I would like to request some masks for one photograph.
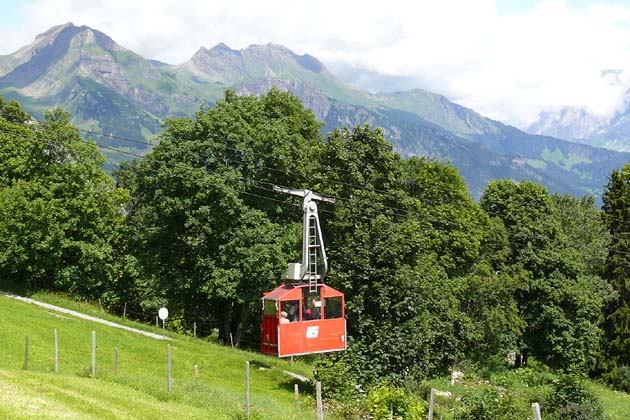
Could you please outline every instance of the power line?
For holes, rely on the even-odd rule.
[[[339,180],[334,180],[322,178],[320,182],[344,185],[355,189],[384,194],[389,194],[390,191],[354,184]],[[113,138],[138,144],[153,146],[158,145],[151,142],[141,141],[120,136],[109,135],[75,127],[75,130],[89,134],[107,138]],[[279,169],[258,164],[258,168],[285,174],[285,175],[298,176],[307,181],[308,179],[307,174],[290,171],[286,169]],[[251,151],[246,151],[231,147],[222,144],[221,146],[226,149],[231,150],[237,153],[245,153],[265,158],[276,158],[275,156]],[[251,162],[240,160],[229,159],[225,157],[218,158],[231,163],[248,164]],[[208,159],[217,157],[206,154],[196,150],[197,155]],[[451,191],[445,187],[439,186],[433,186],[431,187],[450,194]],[[380,176],[372,178],[376,180],[393,181],[389,177]],[[500,217],[504,214],[493,212],[489,210],[484,210],[487,214]],[[341,168],[336,168],[334,170],[353,174],[354,172]],[[114,148],[103,147],[109,150],[120,153],[124,152]],[[607,220],[613,220],[625,223],[630,223],[630,220],[610,219]],[[227,137],[224,141],[236,142],[237,140]],[[390,207],[390,209],[397,211],[404,211],[403,209]],[[134,154],[124,153],[136,157],[143,157]],[[48,123],[35,120],[39,123],[44,124]]]
[[[390,210],[390,212],[369,208],[369,211],[373,214],[391,217],[408,218],[412,217],[409,210],[388,206],[380,203],[380,208]],[[381,190],[344,182],[325,179],[319,182],[326,182],[337,183],[355,188],[354,189],[389,195],[390,191]],[[246,161],[230,159],[223,156],[216,156],[205,154],[197,151],[193,154],[208,159],[218,159],[235,164],[243,165],[251,163]],[[258,169],[262,169],[279,172],[288,175],[297,175],[307,179],[305,174],[293,172],[288,170],[269,167],[262,165],[257,165]],[[534,240],[546,240],[549,238],[505,230],[507,236],[516,236],[528,238]],[[131,156],[135,158],[143,158],[143,156],[133,153],[106,146],[97,145],[99,148]],[[222,147],[240,153],[248,153],[254,156],[274,157],[269,155],[236,149],[224,145],[223,143]],[[440,220],[433,220],[425,218],[429,222],[435,224],[450,223],[458,223],[457,221],[447,218]],[[240,190],[237,192],[260,198],[266,198],[278,202],[282,201],[260,196]],[[149,145],[153,145],[150,143],[142,142],[122,137],[116,137],[122,140]],[[244,178],[259,185],[261,184],[274,185],[263,181]],[[502,217],[502,214],[484,210],[487,214]],[[76,130],[99,135],[99,134],[88,130],[78,129]],[[503,231],[496,230],[487,226],[485,227],[491,231],[502,233]],[[258,186],[257,188],[275,193],[275,191]],[[167,164],[167,162],[154,159],[154,162]],[[338,201],[347,200],[346,198],[335,197]],[[370,218],[360,217],[360,219],[372,221]],[[520,243],[521,246],[530,246],[531,244]],[[443,191],[449,191],[444,188],[437,187]],[[562,245],[556,242],[553,246]],[[385,177],[380,177],[383,179],[392,180]],[[228,138],[229,141],[237,141]],[[207,172],[210,169],[205,166]],[[43,126],[48,122],[43,122]],[[514,244],[520,244],[515,242],[511,242]],[[322,211],[327,212],[323,208]]]
[[[355,189],[384,194],[389,194],[389,191],[379,189],[350,183],[340,180],[332,180],[328,178],[321,178],[321,182],[328,183],[333,183],[350,187]],[[88,134],[97,135],[103,137],[112,137],[124,141],[151,146],[157,145],[156,143],[140,141],[123,137],[103,134],[88,130],[77,128],[77,130]],[[259,165],[258,168],[285,174],[286,175],[297,176],[301,177],[305,180],[308,180],[307,174],[290,171],[286,169],[280,169],[262,165]],[[257,152],[245,151],[249,155],[266,158],[275,158],[274,156]],[[232,163],[247,164],[250,162],[240,160],[228,159],[223,157],[220,158]],[[484,210],[488,215],[501,217],[504,214],[485,209]],[[223,144],[223,148],[239,153],[245,152],[242,150],[227,146]],[[393,181],[389,177],[379,176],[372,179],[376,180]],[[432,186],[443,192],[450,193],[450,190],[441,186]],[[337,171],[354,174],[354,172],[343,168],[334,168]],[[606,219],[630,224],[630,220],[614,219],[608,218]],[[196,154],[206,158],[214,158],[197,150]],[[384,206],[386,208],[396,211],[404,211],[403,209]],[[228,141],[237,142],[235,139],[228,138],[224,141]],[[117,149],[108,148],[115,151]]]
[[[432,219],[427,217],[423,220],[403,209],[384,206],[384,208],[400,211],[404,213],[392,212],[385,212],[378,209],[368,208],[368,210],[374,214],[389,217],[397,217],[407,219],[414,219],[421,222],[425,221],[434,224],[441,224],[447,222],[459,223],[452,219],[446,218],[439,220]],[[547,240],[550,238],[539,236],[525,234],[521,232],[513,232],[506,230],[495,229],[489,226],[484,227],[489,231],[514,237],[516,236],[528,238],[534,240]],[[286,205],[291,205],[295,207],[300,207],[299,205],[246,191],[235,188],[236,187],[226,185],[227,188],[231,188],[235,192],[270,201]],[[143,156],[130,152],[123,151],[107,146],[102,146],[83,139],[79,137],[78,141],[93,145],[99,148],[125,154],[137,158],[142,158]],[[263,181],[256,180],[243,177],[243,180],[252,182],[257,185],[254,187],[264,191],[276,193],[273,189],[260,186],[261,184],[273,186],[273,184]],[[519,245],[533,249],[548,250],[548,248],[540,248],[529,243],[510,241],[514,245]],[[31,137],[5,130],[0,130],[0,132],[22,138],[31,139]],[[369,222],[373,222],[372,218],[354,215],[353,219],[365,220]],[[220,175],[221,173],[213,171],[206,167],[198,168],[215,175]],[[48,137],[45,137],[48,141],[44,143],[60,145],[61,144]],[[154,160],[154,162],[169,166],[168,162],[161,160]],[[609,251],[622,254],[630,254],[629,252],[614,250]],[[170,174],[169,176],[185,179],[182,175]],[[325,209],[321,209],[322,212],[334,214],[334,212]],[[551,246],[563,246],[564,244],[555,242]],[[149,169],[149,171],[158,174],[158,169]],[[348,201],[347,198],[336,197],[341,201]],[[354,209],[350,205],[345,208]],[[191,167],[185,167],[187,170]]]

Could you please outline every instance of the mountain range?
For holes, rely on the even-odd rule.
[[[618,69],[614,70],[602,70],[601,76],[608,86],[619,92],[620,104],[616,110],[606,115],[602,115],[591,112],[585,107],[567,106],[557,109],[540,112],[537,119],[527,129],[529,133],[546,135],[617,151],[630,152],[630,90],[628,80],[630,76],[627,72]]]
[[[237,51],[222,43],[210,48],[201,47],[188,61],[175,65],[147,59],[121,46],[101,31],[69,23],[54,27],[36,37],[34,42],[9,55],[0,56],[0,96],[19,100],[27,111],[39,119],[46,110],[59,105],[72,114],[76,125],[85,130],[101,145],[144,154],[151,147],[142,143],[160,133],[163,118],[192,115],[203,106],[212,106],[228,87],[240,94],[262,94],[274,87],[295,94],[322,121],[324,133],[339,127],[368,123],[374,127],[381,127],[396,151],[405,156],[423,156],[449,162],[458,167],[474,197],[479,197],[490,180],[500,178],[535,181],[544,185],[552,192],[599,195],[612,169],[623,166],[630,154],[562,140],[549,136],[533,135],[482,116],[474,111],[452,102],[444,96],[421,89],[390,93],[369,93],[343,83],[316,58],[307,54],[299,55],[278,44],[253,45]],[[109,153],[110,165],[125,156]]]

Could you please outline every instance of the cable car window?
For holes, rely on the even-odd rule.
[[[273,316],[277,316],[277,310],[278,312],[276,301],[274,300],[263,300],[264,304],[264,315]]]
[[[324,319],[334,319],[342,317],[342,299],[339,295],[339,297],[329,297],[325,298],[324,313]]]
[[[291,322],[295,322],[299,320],[299,300],[292,300],[290,301],[285,301],[281,302],[281,311],[286,312],[287,314],[287,319]]]
[[[303,306],[302,310],[303,314],[303,320],[306,321],[313,320],[317,320],[321,319],[321,303],[319,291],[314,293],[309,291],[309,289],[305,287],[302,292],[303,298]]]

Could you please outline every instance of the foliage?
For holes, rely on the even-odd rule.
[[[615,366],[630,365],[630,257],[630,164],[626,164],[623,168],[612,172],[609,183],[606,185],[603,197],[603,218],[612,238],[606,263],[605,277],[618,295],[607,307],[605,313],[606,317],[604,325],[605,337],[605,354],[601,359],[603,369],[612,370]]]
[[[516,288],[514,278],[507,272],[497,272],[488,264],[480,264],[475,271],[465,278],[465,284],[460,294],[460,307],[474,322],[472,340],[475,344],[469,353],[471,357],[486,364],[491,363],[493,354],[505,361],[505,355],[519,351],[520,338],[523,334],[526,325],[519,312],[519,308],[513,292]]]
[[[630,393],[630,367],[623,365],[615,367],[608,373],[604,375],[605,379],[616,389],[621,390],[627,393]]]
[[[523,413],[518,409],[512,396],[508,393],[502,393],[493,389],[486,389],[480,392],[467,395],[462,398],[463,409],[456,414],[454,420],[515,420],[523,418]]]
[[[497,264],[498,268],[512,275],[512,292],[526,327],[522,329],[522,353],[530,352],[555,368],[566,369],[582,369],[594,367],[596,358],[599,354],[601,333],[599,327],[601,310],[614,295],[608,285],[600,278],[592,274],[602,245],[591,245],[591,238],[578,236],[575,226],[568,222],[561,224],[558,210],[544,188],[530,182],[517,183],[505,180],[490,182],[482,198],[481,205],[490,215],[499,217],[507,230],[510,252],[502,263]],[[590,222],[590,226],[598,226],[587,201],[581,204],[565,198],[558,197],[554,200],[561,203],[563,216],[581,212],[581,220]]]
[[[380,385],[370,390],[365,401],[366,410],[373,419],[378,420],[394,419],[395,420],[421,420],[426,413],[427,409],[426,402],[400,388],[384,385]]]
[[[578,251],[581,255],[586,272],[594,275],[601,274],[606,258],[611,237],[609,232],[601,217],[600,211],[596,209],[593,195],[579,198],[568,195],[553,194],[551,198],[557,210],[563,233],[567,236],[567,246]]]
[[[200,111],[194,119],[185,118],[168,121],[159,145],[149,154],[120,173],[118,178],[131,189],[133,200],[129,209],[131,226],[135,234],[134,253],[151,288],[173,309],[173,314],[187,325],[195,321],[203,331],[218,327],[221,339],[228,341],[231,332],[238,346],[244,341],[254,344],[258,339],[259,297],[278,284],[287,261],[298,260],[296,255],[301,215],[299,209],[290,205],[293,201],[271,191],[272,185],[290,185],[298,188],[303,181],[299,174],[310,172],[316,147],[321,141],[319,125],[310,111],[305,110],[297,98],[274,90],[262,97],[239,97],[228,90],[224,100],[214,108]],[[147,301],[155,301],[156,297],[148,295]]]
[[[334,399],[344,402],[351,402],[360,398],[363,392],[357,382],[354,378],[350,370],[345,364],[343,359],[333,356],[320,358],[314,362],[315,379],[327,385],[322,391],[325,398]]]
[[[113,291],[124,294],[122,281],[124,216],[120,208],[128,197],[125,191],[116,188],[113,182],[101,169],[104,159],[94,144],[82,140],[69,122],[69,115],[59,110],[48,112],[44,123],[24,124],[28,119],[17,103],[10,101],[2,107],[8,119],[0,118],[0,226],[0,277],[33,289],[41,288],[65,291],[75,295],[96,298]]]
[[[474,347],[476,323],[462,305],[462,297],[467,286],[466,274],[483,257],[482,252],[493,255],[494,250],[486,244],[491,242],[483,229],[490,220],[469,197],[464,183],[453,167],[424,159],[400,160],[384,139],[382,132],[362,126],[352,130],[339,130],[331,133],[323,147],[322,171],[332,180],[340,180],[340,185],[333,195],[345,198],[326,225],[330,256],[334,264],[329,277],[331,284],[346,292],[350,346],[344,357],[362,384],[386,378],[396,384],[446,371],[455,362],[464,358],[468,348]]]
[[[564,375],[554,382],[553,388],[542,407],[544,415],[552,419],[563,420],[596,420],[605,419],[601,403],[587,387],[583,379],[574,375]]]

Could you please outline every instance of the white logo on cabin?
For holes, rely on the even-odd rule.
[[[318,337],[319,327],[320,326],[308,326],[306,332],[306,338],[316,338]]]

